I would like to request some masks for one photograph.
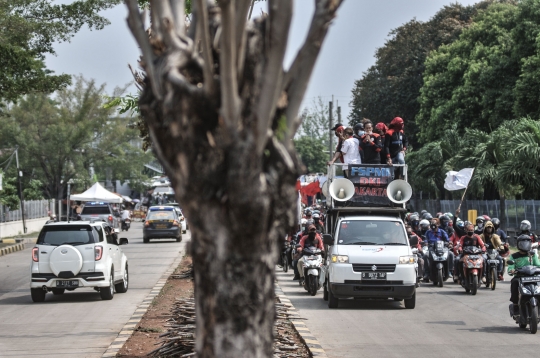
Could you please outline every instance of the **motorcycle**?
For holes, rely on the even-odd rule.
[[[300,281],[300,285],[303,285],[304,289],[309,292],[311,296],[314,296],[324,283],[325,275],[323,271],[323,263],[322,252],[320,249],[313,247],[304,248],[303,253],[303,260],[304,280]]]
[[[483,273],[483,264],[482,249],[475,246],[467,246],[463,248],[463,256],[461,260],[463,267],[462,278],[460,281],[462,287],[465,288],[466,293],[471,292],[472,295],[476,295],[477,291],[481,284],[481,280],[479,279]]]
[[[540,297],[540,268],[530,265],[517,269],[516,272],[520,275],[519,280],[519,299],[518,303],[519,307],[519,315],[514,315],[513,308],[513,304],[509,305],[510,315],[523,330],[529,324],[531,334],[535,334],[537,332],[538,324],[538,304]],[[514,265],[514,260],[508,260],[509,265]]]
[[[129,219],[124,219],[123,221],[122,219],[121,226],[121,230],[124,231],[128,231],[130,227],[131,220]]]
[[[491,245],[486,245],[487,249],[487,258],[488,256],[486,271],[487,275],[486,276],[486,281],[485,286],[491,288],[491,290],[495,290],[496,284],[498,277],[497,267],[498,263],[497,257],[498,255],[498,250],[494,249]]]
[[[429,246],[429,255],[428,255],[430,262],[430,272],[429,274],[433,284],[439,287],[443,287],[443,282],[447,280],[449,276],[448,257],[449,248],[444,244],[446,243],[442,241],[438,241],[434,244]]]

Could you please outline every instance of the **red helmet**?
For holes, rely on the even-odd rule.
[[[486,222],[487,221],[491,221],[491,218],[487,215],[482,215]]]
[[[380,123],[377,123],[375,127],[380,130],[384,133],[388,130],[387,126],[382,122],[378,122]]]

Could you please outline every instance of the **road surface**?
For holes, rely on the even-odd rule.
[[[277,274],[279,285],[299,312],[301,317],[307,318],[306,323],[312,334],[317,338],[329,357],[340,358],[351,357],[464,357],[472,355],[480,355],[484,357],[533,356],[538,355],[540,344],[540,333],[533,335],[527,330],[520,330],[509,315],[509,277],[505,277],[506,282],[498,282],[495,292],[482,287],[476,296],[465,294],[464,289],[450,281],[442,288],[435,287],[431,284],[422,284],[417,291],[416,309],[411,310],[405,309],[402,302],[386,301],[340,300],[340,309],[329,309],[323,298],[322,289],[313,297],[298,285],[298,281],[292,281],[292,269],[286,274],[278,269]]]
[[[101,357],[137,308],[163,274],[180,254],[189,238],[189,232],[183,235],[183,241],[177,244],[174,240],[152,241],[148,244],[142,243],[142,224],[134,222],[129,232],[122,232],[118,237],[127,237],[130,243],[122,248],[128,258],[130,278],[129,290],[123,294],[116,294],[111,302],[101,300],[99,293],[91,289],[80,289],[57,296],[47,294],[45,303],[32,303],[30,295],[30,275],[31,245],[22,251],[0,257],[0,357]]]

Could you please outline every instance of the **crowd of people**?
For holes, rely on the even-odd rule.
[[[338,160],[345,165],[343,166],[344,176],[348,178],[348,164],[405,164],[405,154],[407,150],[408,142],[404,132],[404,122],[402,118],[397,117],[392,120],[388,126],[381,122],[374,125],[372,121],[368,119],[364,119],[353,127],[345,127],[340,122],[331,129],[339,140],[333,157],[327,164],[332,165]]]

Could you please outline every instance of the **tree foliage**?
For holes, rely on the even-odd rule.
[[[306,168],[306,173],[326,173],[328,157],[325,152],[327,148],[320,140],[307,136],[302,136],[294,140],[295,147],[301,159]]]
[[[80,184],[79,190],[93,183],[89,171],[92,166],[99,178],[104,180],[106,168],[110,168],[114,180],[140,179],[143,165],[151,160],[151,155],[130,144],[130,140],[137,139],[137,131],[126,127],[130,119],[123,117],[113,117],[113,109],[104,109],[103,86],[99,87],[92,82],[77,76],[75,85],[58,92],[54,98],[45,94],[31,94],[20,100],[18,104],[11,109],[8,116],[0,117],[0,140],[4,146],[13,148],[19,146],[20,165],[25,181],[24,188],[35,189],[38,183],[31,180],[38,180],[43,184],[42,188],[47,198],[58,199],[63,198],[68,181],[72,179]],[[10,169],[15,176],[13,164]]]
[[[67,41],[86,24],[91,29],[100,30],[110,22],[98,13],[117,4],[121,0],[82,0],[74,1],[69,4],[57,4],[52,0],[0,0],[0,26],[1,30],[0,43],[0,101],[15,101],[23,94],[44,92],[48,93],[67,86],[70,82],[70,75],[55,75],[45,67],[44,58],[46,54],[55,54],[53,43]]]

